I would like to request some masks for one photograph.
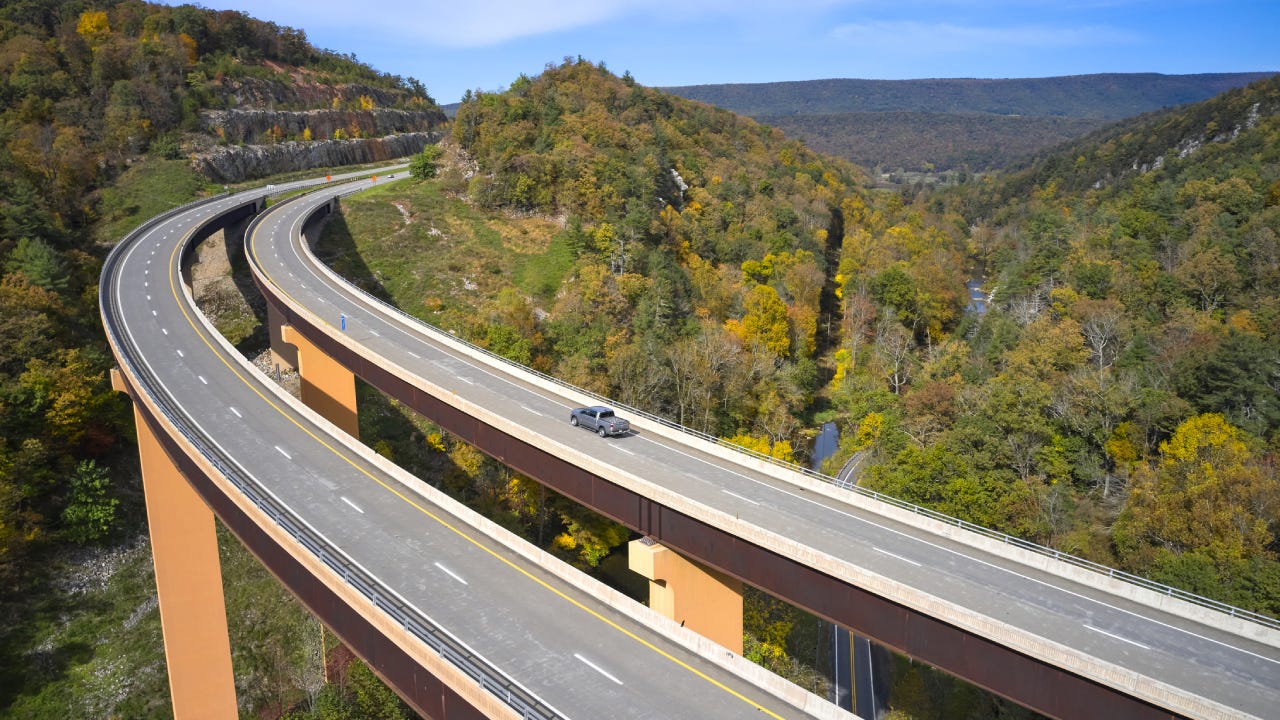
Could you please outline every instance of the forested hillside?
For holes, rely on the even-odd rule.
[[[832,79],[766,83],[689,86],[662,88],[673,94],[713,104],[747,115],[825,114],[859,112],[981,113],[985,114],[1106,119],[1118,120],[1152,110],[1196,102],[1273,75],[1275,71],[1263,72],[1168,75],[1152,73],[1119,73],[1036,78],[996,79],[953,78],[904,80]]]
[[[1280,79],[1273,78],[1196,105],[1131,121],[1038,160],[1022,172],[953,189],[919,204],[923,217],[940,214],[987,270],[986,289],[995,299],[985,315],[971,314],[954,333],[936,333],[914,318],[929,285],[900,278],[911,265],[893,254],[888,232],[846,235],[843,260],[846,339],[836,391],[857,422],[855,448],[875,457],[867,484],[891,494],[1254,610],[1280,615],[1280,484],[1276,467],[1280,440]]]
[[[507,93],[473,95],[458,109],[450,157],[437,179],[387,197],[348,201],[349,215],[325,247],[339,269],[412,311],[508,357],[688,425],[785,458],[804,455],[812,429],[825,419],[840,423],[843,440],[838,462],[859,454],[864,484],[978,523],[1259,611],[1280,612],[1280,574],[1275,536],[1280,500],[1275,467],[1279,420],[1277,243],[1280,167],[1275,79],[1182,110],[1162,112],[1109,130],[1008,177],[977,179],[950,190],[914,195],[868,190],[855,169],[814,155],[774,131],[716,109],[664,96],[580,59],[515,82]],[[500,469],[489,469],[458,443],[422,427],[426,440],[380,448],[584,568],[598,563],[627,536]],[[766,598],[749,598],[748,654],[773,668],[794,669],[798,619]],[[988,308],[967,308],[963,283],[985,269]],[[913,717],[946,717],[948,709],[909,693],[898,696]]]
[[[489,315],[463,324],[479,342],[621,400],[762,449],[803,446],[802,430],[829,416],[846,421],[843,456],[862,452],[868,485],[960,517],[1266,613],[1280,613],[1280,573],[1275,535],[1280,514],[1276,459],[1280,443],[1280,95],[1276,78],[1179,110],[1161,112],[1108,130],[1005,178],[987,178],[913,200],[862,188],[858,177],[747,121],[659,95],[579,61],[515,83],[509,93],[475,97],[461,107],[453,131],[480,170],[456,185],[482,206],[566,216],[565,229],[550,242],[564,248],[563,280],[505,295]],[[967,257],[986,269],[990,308],[964,310]]]
[[[773,126],[817,151],[847,159],[862,167],[889,173],[897,171],[969,173],[1011,167],[1042,150],[1080,137],[1107,124],[1105,120],[1084,118],[1013,116],[965,113],[934,113],[892,111],[830,114],[756,115],[758,122]]]
[[[786,455],[822,381],[816,360],[832,340],[833,276],[841,236],[867,212],[860,177],[851,166],[824,159],[772,130],[723,110],[666,95],[583,61],[569,62],[534,79],[520,78],[507,93],[473,97],[462,104],[454,121],[454,137],[479,166],[464,189],[481,206],[565,216],[565,229],[551,241],[565,259],[558,276],[550,274],[536,296],[517,298],[478,327],[474,334],[566,379],[712,434],[751,437],[756,445]],[[952,322],[963,302],[959,278],[939,286],[936,322]],[[535,307],[546,319],[531,323]]]

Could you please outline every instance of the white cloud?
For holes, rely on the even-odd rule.
[[[251,4],[245,0],[205,0],[206,7],[240,7],[255,15],[295,27],[338,30],[348,28],[385,34],[390,40],[417,39],[440,47],[482,48],[517,39],[589,27],[634,16],[677,22],[724,15],[726,22],[760,14],[802,14],[839,5],[857,4],[858,0],[688,0],[672,5],[659,5],[649,0],[448,0],[442,1],[402,0],[312,0],[303,6],[296,0],[259,0]]]
[[[636,0],[450,0],[431,8],[406,8],[399,22],[389,27],[401,34],[411,28],[426,39],[439,45],[458,47],[483,47],[519,38],[575,29],[618,18],[646,4]]]
[[[443,47],[484,47],[517,38],[578,28],[620,17],[626,13],[650,5],[640,0],[412,0],[311,0],[305,4],[295,0],[203,0],[204,7],[243,10],[256,17],[303,29],[340,31],[344,28],[384,34],[390,39],[420,39]],[[163,0],[176,5],[180,0]]]
[[[1007,27],[966,26],[946,23],[898,22],[849,23],[833,28],[830,33],[833,38],[861,47],[884,48],[906,53],[983,52],[1004,48],[1063,48],[1134,43],[1141,39],[1134,34],[1104,26],[1063,27],[1043,25],[1027,25]]]

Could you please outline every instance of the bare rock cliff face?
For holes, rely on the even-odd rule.
[[[439,127],[445,119],[440,111],[429,112],[388,109],[361,110],[357,111],[319,109],[304,111],[258,110],[218,110],[201,112],[201,123],[204,130],[228,143],[263,143],[283,139],[301,139],[309,129],[312,140],[332,139],[337,131],[348,137],[375,137],[403,133],[427,132]]]
[[[298,77],[291,83],[247,77],[221,82],[221,94],[226,96],[233,107],[244,109],[285,107],[290,108],[307,108],[330,107],[335,99],[342,104],[357,102],[361,96],[371,98],[378,107],[395,107],[407,99],[405,92],[356,84],[332,85],[308,82]]]
[[[193,156],[192,165],[198,171],[218,182],[236,182],[288,172],[325,167],[334,167],[385,161],[417,154],[428,145],[438,142],[442,136],[442,132],[411,132],[378,138],[303,142],[285,142],[268,145],[218,146]]]

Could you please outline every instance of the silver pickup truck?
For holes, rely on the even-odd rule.
[[[630,426],[628,421],[615,415],[612,409],[602,406],[593,406],[572,409],[570,416],[570,425],[579,426],[594,430],[600,437],[623,435],[629,434]]]

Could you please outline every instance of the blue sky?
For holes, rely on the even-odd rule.
[[[202,7],[243,10],[256,17],[303,29],[314,45],[354,55],[382,71],[419,78],[441,104],[457,101],[466,89],[502,90],[522,73],[533,76],[567,56],[605,62],[616,74],[628,69],[641,84],[659,86],[840,78],[1037,77],[1108,72],[1194,73],[1280,70],[1280,0],[675,0],[305,0],[200,0]]]

